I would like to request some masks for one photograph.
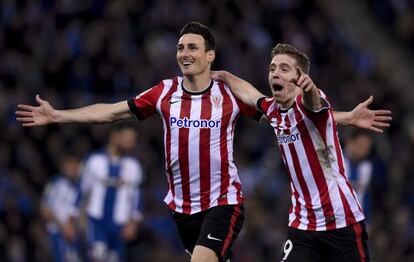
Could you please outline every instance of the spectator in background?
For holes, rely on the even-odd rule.
[[[142,216],[140,204],[140,191],[139,187],[143,178],[141,165],[137,159],[128,155],[135,146],[138,135],[136,131],[132,126],[122,125],[116,125],[111,129],[108,142],[106,146],[102,151],[93,153],[89,156],[84,165],[82,173],[82,193],[83,197],[86,202],[86,213],[88,218],[87,235],[89,259],[93,261],[124,261],[125,258],[126,242],[131,241],[136,236]]]
[[[367,132],[363,130],[355,130],[346,138],[344,154],[346,172],[346,176],[353,186],[356,192],[358,199],[362,205],[366,218],[366,223],[368,224],[370,215],[371,205],[371,197],[369,193],[369,188],[373,175],[374,165],[370,158],[369,158],[372,150],[373,140],[372,136]]]
[[[46,222],[46,229],[49,234],[51,243],[50,247],[53,254],[53,261],[62,261],[72,262],[79,261],[79,252],[78,239],[75,220],[77,213],[77,203],[79,196],[79,182],[80,160],[77,156],[68,154],[63,157],[61,161],[61,173],[48,182],[45,188],[43,200],[41,204],[41,212],[42,216]]]

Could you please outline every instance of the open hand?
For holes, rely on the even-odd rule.
[[[45,100],[41,99],[39,95],[36,95],[36,100],[39,106],[34,106],[23,104],[17,105],[18,111],[14,112],[16,113],[16,120],[22,123],[22,125],[26,127],[41,126],[49,124],[54,122],[55,116],[55,109]]]
[[[390,122],[392,119],[390,110],[372,110],[367,107],[373,102],[373,96],[370,96],[368,99],[361,103],[351,111],[351,124],[357,127],[368,129],[378,133],[383,133],[382,128],[390,127]]]

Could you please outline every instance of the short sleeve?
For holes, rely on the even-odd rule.
[[[257,107],[262,113],[263,114],[267,117],[267,113],[270,107],[274,102],[274,99],[271,97],[262,97],[257,100]]]
[[[128,105],[131,112],[140,120],[145,119],[156,113],[156,108],[157,102],[162,92],[163,88],[163,84],[161,83],[157,85],[132,98],[128,99]]]

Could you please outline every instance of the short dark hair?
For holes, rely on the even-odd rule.
[[[184,35],[185,34],[196,34],[200,35],[204,38],[205,42],[205,49],[206,51],[215,50],[215,40],[214,35],[213,35],[208,27],[198,22],[190,22],[186,24],[185,24],[181,30],[180,33],[180,37]]]
[[[280,54],[285,54],[290,56],[295,59],[298,65],[304,73],[309,74],[310,66],[310,62],[309,58],[305,53],[298,50],[294,47],[288,44],[284,44],[279,43],[272,49],[271,56],[272,60],[274,56]]]

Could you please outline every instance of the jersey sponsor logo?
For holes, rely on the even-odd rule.
[[[298,133],[293,133],[295,134],[283,135],[279,135],[277,136],[278,144],[292,143],[300,140],[300,134]]]
[[[198,128],[215,129],[220,128],[221,124],[221,120],[217,120],[199,119],[189,119],[185,117],[185,118],[182,119],[171,116],[169,118],[169,122],[171,127],[186,128]]]

